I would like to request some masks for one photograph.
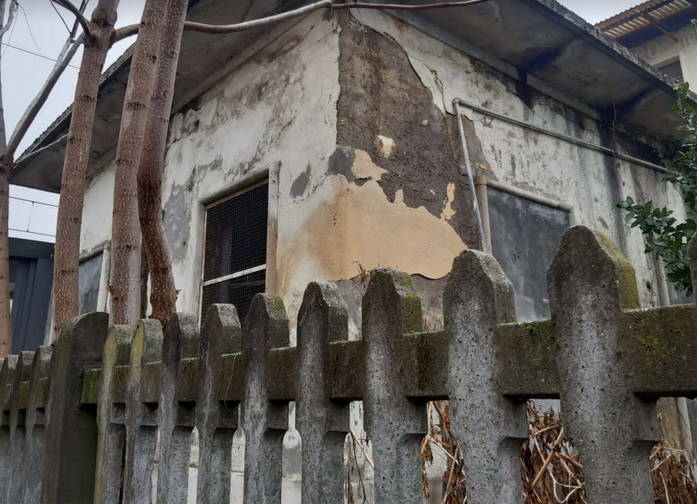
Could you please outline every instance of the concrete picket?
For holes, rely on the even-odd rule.
[[[425,403],[410,400],[405,394],[400,375],[400,340],[406,335],[423,331],[421,305],[408,275],[389,269],[380,269],[373,273],[363,300],[362,317],[365,350],[364,417],[365,428],[371,442],[375,467],[375,487],[376,503],[383,504],[398,502],[417,502],[422,495],[420,444],[427,431]]]
[[[296,423],[302,438],[302,501],[309,504],[342,502],[347,482],[343,456],[351,401],[364,401],[364,423],[373,453],[376,503],[419,502],[422,497],[422,462],[419,448],[426,431],[426,402],[450,399],[452,431],[462,447],[469,502],[513,504],[521,500],[518,451],[527,434],[524,407],[528,398],[561,397],[565,433],[581,454],[588,502],[651,502],[652,496],[648,451],[658,439],[654,402],[662,396],[697,397],[697,305],[639,309],[633,270],[607,237],[578,226],[567,231],[548,275],[552,320],[516,324],[512,288],[494,257],[468,249],[456,259],[444,293],[445,332],[423,332],[421,306],[408,275],[387,268],[373,272],[362,303],[362,340],[348,340],[348,315],[339,287],[331,283],[309,284],[298,317],[298,347],[291,347],[288,317],[280,297],[257,294],[242,327],[232,305],[212,305],[200,331],[193,316],[174,314],[163,331],[158,321],[144,320],[135,327],[109,327],[106,313],[82,316],[64,329],[54,346],[0,359],[0,504],[18,501],[26,504],[148,502],[156,475],[158,503],[187,502],[193,428],[199,430],[198,503],[229,501],[232,436],[240,426],[246,435],[244,503],[280,504],[283,472],[283,439],[289,428],[289,404],[296,400]],[[693,270],[697,272],[697,239],[689,247]]]

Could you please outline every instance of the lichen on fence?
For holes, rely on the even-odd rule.
[[[135,327],[109,327],[107,314],[88,314],[64,329],[54,347],[3,359],[0,369],[0,502],[148,502],[154,491],[160,503],[187,502],[191,433],[196,428],[199,438],[197,502],[227,502],[230,498],[230,472],[234,432],[245,430],[245,503],[281,503],[283,438],[289,428],[289,405],[296,403],[296,425],[302,439],[302,500],[306,503],[344,503],[345,481],[344,452],[352,401],[363,401],[365,430],[372,446],[376,503],[418,502],[423,496],[421,444],[427,432],[427,402],[450,400],[450,427],[461,448],[469,504],[522,503],[521,447],[529,438],[526,401],[532,398],[561,398],[564,429],[580,453],[588,502],[652,502],[650,454],[658,438],[654,401],[663,396],[697,396],[697,306],[681,306],[639,310],[633,269],[607,238],[580,226],[566,232],[548,275],[552,321],[516,324],[512,286],[493,257],[468,249],[455,260],[444,294],[444,332],[423,332],[420,302],[407,275],[386,268],[373,273],[362,304],[362,340],[348,341],[348,313],[333,283],[313,283],[308,287],[298,316],[297,347],[290,347],[288,318],[281,299],[270,294],[256,295],[243,324],[232,305],[212,305],[200,326],[191,316],[176,314],[163,330],[158,321],[144,320]],[[150,474],[156,463],[156,489]]]

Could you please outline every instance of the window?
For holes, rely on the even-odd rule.
[[[491,233],[491,244],[494,257],[498,260],[514,287],[516,309],[520,322],[548,319],[550,315],[546,281],[546,275],[562,236],[570,224],[570,215],[567,211],[490,187],[487,193]]]
[[[215,303],[230,303],[236,306],[240,320],[244,319],[254,295],[265,291],[268,199],[268,183],[264,182],[239,192],[221,201],[210,205],[206,210],[206,231],[201,314],[203,318],[209,306]]]
[[[683,74],[680,60],[679,59],[670,63],[661,65],[656,68],[662,73],[681,83],[684,82],[684,78]]]
[[[79,304],[80,314],[83,314],[97,311],[101,277],[103,253],[101,252],[94,256],[81,262],[79,266]]]

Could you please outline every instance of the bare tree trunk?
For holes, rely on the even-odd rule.
[[[9,178],[13,164],[11,155],[7,153],[6,129],[4,115],[4,108],[2,100],[2,87],[0,83],[0,224],[0,357],[11,354],[12,348],[12,337],[10,299],[9,243],[8,226],[9,200]],[[9,18],[5,25],[6,0],[0,0],[0,23],[2,27],[0,31],[0,42],[12,22],[16,1],[11,2]]]
[[[9,240],[8,230],[9,204],[9,177],[12,167],[12,159],[6,155],[1,155],[0,160],[0,357],[8,355],[12,352],[12,340],[10,297]],[[0,149],[5,150],[6,137],[3,125],[0,135]],[[0,120],[4,126],[4,109],[0,102]]]
[[[54,302],[54,333],[57,337],[62,327],[79,314],[79,260],[82,213],[86,183],[86,176],[91,149],[93,129],[100,79],[107,53],[110,47],[117,15],[118,0],[100,0],[92,15],[90,26],[90,35],[85,37],[85,46],[80,67],[67,143],[62,176],[54,260],[53,296]]]
[[[112,235],[111,302],[111,323],[116,324],[134,323],[138,319],[140,304],[140,266],[141,258],[137,187],[138,169],[142,154],[156,68],[159,39],[167,8],[167,0],[146,0],[142,20],[132,59],[124,104],[116,156],[116,168]]]
[[[160,42],[157,70],[143,153],[138,174],[138,200],[141,230],[151,278],[151,289],[150,300],[152,307],[152,317],[164,323],[176,309],[177,292],[174,280],[170,255],[162,221],[161,196],[161,188],[167,137],[183,29],[187,10],[187,0],[171,0]]]

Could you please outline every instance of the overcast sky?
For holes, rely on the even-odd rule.
[[[67,31],[56,11],[51,6],[50,0],[19,0],[21,7],[12,29],[5,37],[2,49],[2,88],[8,128],[10,132],[28,104],[44,82],[53,65],[52,59],[56,57],[66,38]],[[20,148],[20,152],[30,145],[72,101],[80,57],[79,52],[64,74],[51,96],[27,134]],[[639,3],[639,0],[560,0],[563,4],[592,23],[599,21]],[[138,22],[144,0],[120,0],[118,26]],[[107,64],[114,62],[132,41],[125,41],[118,44],[110,51]],[[57,7],[67,24],[71,24],[71,15]],[[91,0],[87,10],[88,15],[97,1]]]

